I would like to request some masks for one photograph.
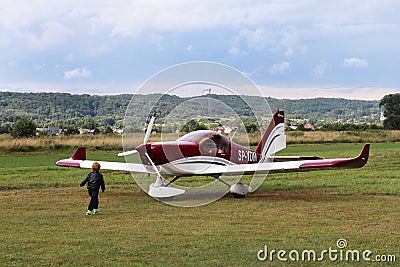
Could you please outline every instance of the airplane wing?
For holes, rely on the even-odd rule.
[[[239,164],[223,166],[219,166],[211,165],[208,167],[197,171],[191,175],[228,175],[259,174],[291,172],[298,172],[316,170],[338,169],[361,168],[367,163],[369,155],[370,144],[365,144],[359,156],[352,158],[345,158],[323,159],[316,157],[302,156],[296,157],[279,157],[278,161],[274,160],[274,162],[249,164]],[[86,149],[80,146],[70,158],[57,161],[56,166],[86,168],[90,169],[95,161],[86,160]],[[101,165],[101,169],[110,170],[126,171],[136,173],[154,173],[147,169],[144,165],[140,164],[116,162],[96,161]]]
[[[124,171],[138,173],[151,173],[141,164],[128,163],[118,162],[96,161],[86,160],[86,147],[79,147],[72,156],[71,158],[57,161],[56,164],[58,166],[67,167],[86,168],[91,169],[94,162],[98,162],[103,170],[111,170]]]
[[[199,175],[232,175],[253,174],[255,173],[260,174],[290,172],[298,172],[316,170],[341,169],[360,168],[367,163],[369,155],[370,144],[365,144],[359,156],[352,158],[319,159],[297,160],[291,161],[275,162],[252,164],[242,164],[223,166],[211,166],[197,173]]]

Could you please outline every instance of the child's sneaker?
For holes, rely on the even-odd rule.
[[[88,216],[92,215],[92,213],[89,209],[86,213],[86,216]]]
[[[94,209],[94,213],[92,214],[96,214],[95,215],[99,213],[98,209]]]

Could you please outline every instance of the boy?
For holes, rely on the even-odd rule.
[[[99,190],[101,186],[102,192],[106,191],[105,190],[105,185],[104,181],[103,176],[99,171],[100,171],[100,165],[97,161],[92,164],[92,172],[89,173],[86,178],[82,181],[80,185],[81,187],[85,185],[87,182],[87,187],[89,195],[91,198],[86,215],[89,216],[92,214],[92,210],[93,210],[93,214],[97,214],[98,212],[98,200]]]

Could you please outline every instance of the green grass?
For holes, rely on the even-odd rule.
[[[336,247],[336,242],[340,237],[347,240],[349,249],[369,249],[375,254],[395,254],[400,262],[399,236],[400,200],[400,143],[372,144],[370,160],[364,168],[355,170],[325,171],[268,175],[260,189],[244,199],[234,199],[229,195],[211,204],[195,208],[184,208],[174,207],[155,201],[140,190],[130,175],[119,172],[104,171],[107,188],[106,192],[100,195],[100,216],[84,217],[88,200],[86,189],[78,186],[89,170],[59,168],[53,164],[59,159],[69,157],[73,150],[24,155],[16,153],[0,156],[0,266],[82,266],[86,265],[105,266],[138,266],[145,265],[162,266],[270,266],[271,262],[257,262],[257,252],[266,245],[271,249],[298,250],[313,249],[317,251]],[[358,144],[340,144],[336,145],[292,145],[280,154],[291,155],[304,154],[328,157],[356,156],[360,151],[362,146]],[[88,152],[89,159],[118,160],[111,154],[106,156],[103,151]],[[309,262],[288,262],[284,265],[303,266],[314,265]],[[322,264],[335,266],[344,262],[333,263],[326,259]],[[275,259],[274,265],[283,265]],[[358,265],[363,267],[366,263],[361,261]]]

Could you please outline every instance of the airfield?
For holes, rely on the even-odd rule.
[[[119,172],[105,171],[106,192],[100,194],[100,214],[88,218],[84,216],[89,199],[86,189],[79,187],[79,183],[87,175],[88,170],[55,167],[55,161],[70,156],[75,149],[61,146],[44,151],[1,151],[0,182],[0,266],[82,266],[86,265],[103,266],[267,266],[276,265],[309,266],[366,265],[365,261],[354,262],[332,261],[327,257],[322,261],[279,261],[276,257],[271,261],[259,261],[256,254],[267,245],[270,250],[314,250],[318,252],[331,248],[337,250],[337,240],[345,239],[349,250],[370,250],[373,255],[396,255],[396,262],[386,262],[385,265],[397,266],[400,259],[399,235],[400,223],[400,142],[371,143],[370,158],[366,166],[360,169],[277,174],[268,175],[260,188],[243,199],[234,199],[230,194],[211,204],[194,208],[175,207],[159,202],[148,196],[136,185],[131,175]],[[357,156],[362,147],[362,143],[337,143],[303,144],[290,144],[280,155],[314,155],[328,158]],[[115,160],[114,153],[119,151],[92,147],[88,152],[89,159]],[[367,265],[382,267],[382,263],[372,262]]]

